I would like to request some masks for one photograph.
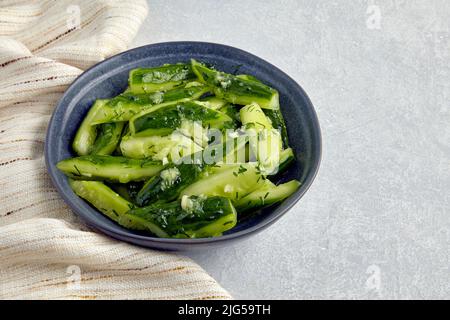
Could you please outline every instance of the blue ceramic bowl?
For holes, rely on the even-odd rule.
[[[263,230],[281,217],[300,199],[310,186],[318,170],[321,156],[321,138],[319,124],[313,107],[309,98],[300,86],[286,74],[266,61],[242,50],[228,46],[218,44],[198,42],[169,42],[144,46],[121,53],[95,65],[77,78],[67,90],[58,103],[50,122],[45,143],[45,153],[47,169],[55,186],[63,198],[70,206],[88,225],[114,238],[147,247],[171,250],[180,250],[209,247],[244,238]],[[197,239],[167,239],[155,237],[123,228],[94,209],[90,205],[74,194],[69,185],[67,178],[54,166],[61,160],[74,156],[71,145],[75,133],[86,113],[96,99],[113,97],[126,89],[129,70],[138,67],[152,67],[167,63],[186,62],[193,58],[212,65],[218,69],[230,73],[251,74],[279,91],[282,111],[286,122],[290,143],[296,155],[296,162],[278,178],[281,183],[295,178],[301,182],[301,187],[292,195],[280,204],[267,208],[240,221],[237,226],[220,237]]]

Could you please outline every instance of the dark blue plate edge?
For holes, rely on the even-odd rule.
[[[54,110],[50,119],[47,131],[44,149],[45,163],[53,184],[68,205],[79,216],[91,227],[111,236],[111,237],[144,246],[150,243],[156,248],[165,249],[189,249],[192,244],[217,244],[222,242],[250,236],[267,228],[279,219],[293,207],[303,196],[307,192],[318,173],[322,157],[322,136],[317,114],[309,97],[300,85],[288,75],[277,67],[263,59],[241,49],[234,47],[222,44],[208,42],[188,41],[174,41],[172,42],[164,42],[141,46],[123,52],[110,57],[97,63],[89,68],[79,75],[65,91]],[[52,121],[66,93],[70,90],[100,64],[149,47],[159,47],[169,45],[195,45],[216,46],[237,51],[241,54],[266,64],[271,68],[282,74],[292,85],[297,87],[303,96],[311,114],[312,119],[314,122],[312,135],[314,140],[313,143],[317,148],[313,160],[313,164],[309,169],[311,173],[301,185],[295,193],[285,200],[275,209],[277,212],[260,223],[243,230],[234,233],[212,238],[188,239],[159,238],[128,233],[119,229],[112,229],[107,225],[99,226],[97,221],[93,220],[89,215],[81,215],[77,212],[77,208],[71,203],[71,198],[66,193],[55,177],[56,166],[49,163],[50,150],[47,142],[52,132]]]

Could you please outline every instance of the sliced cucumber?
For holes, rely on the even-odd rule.
[[[259,208],[267,206],[275,203],[280,202],[288,197],[297,190],[300,185],[299,181],[293,180],[277,186],[268,180],[265,180],[265,184],[261,188],[254,191],[239,200],[236,204],[236,208],[241,212],[247,211],[251,209]]]
[[[183,119],[180,126],[176,130],[174,133],[178,133],[190,138],[198,145],[202,147],[207,147],[209,140],[208,133],[208,129],[203,127],[201,121],[195,121],[191,120]]]
[[[217,196],[226,197],[234,201],[238,200],[263,184],[264,179],[257,168],[257,165],[253,163],[244,163],[246,164],[234,165],[220,165],[210,172],[204,173],[201,178],[186,188],[181,192],[180,196],[187,195],[194,195]]]
[[[197,180],[204,167],[202,165],[190,164],[181,164],[179,165],[172,165],[165,169],[158,175],[149,179],[138,193],[135,200],[139,206],[145,206],[159,200],[169,201],[177,199],[182,190]]]
[[[227,128],[233,129],[237,129],[240,125],[241,120],[240,117],[240,112],[239,108],[235,105],[231,104],[228,104],[223,107],[219,109],[219,111],[228,115],[233,121]]]
[[[176,88],[162,93],[162,98],[159,103],[184,100],[184,99],[195,100],[199,99],[201,96],[210,91],[210,88],[200,83],[196,82],[189,82],[182,88]]]
[[[190,64],[179,64],[165,65],[160,67],[150,68],[139,68],[131,70],[129,76],[129,92],[138,93],[145,93],[169,90],[178,86],[183,85],[187,81],[195,78],[195,74],[193,73]]]
[[[74,192],[79,196],[91,204],[106,216],[115,221],[119,222],[120,217],[130,210],[134,208],[134,205],[120,196],[110,188],[101,182],[97,181],[85,181],[69,179],[69,183]],[[136,225],[125,224],[124,227],[136,229],[143,229]]]
[[[255,154],[259,162],[261,172],[265,175],[275,174],[278,170],[280,162],[280,157],[282,149],[282,142],[280,132],[274,129],[269,130],[262,130],[256,134],[256,144],[254,139],[250,138],[250,147]]]
[[[137,132],[133,134],[130,131],[130,136],[141,137],[160,136],[165,136],[170,134],[175,131],[174,130],[173,128],[158,128],[154,129],[147,129],[143,131],[139,132]]]
[[[271,129],[272,127],[270,119],[267,118],[260,106],[256,102],[251,104],[247,105],[240,109],[240,118],[243,125],[247,128],[252,128],[258,131],[265,129]]]
[[[205,221],[196,221],[189,223],[187,220],[183,228],[184,232],[179,234],[175,237],[182,238],[186,236],[190,238],[199,238],[219,236],[223,234],[223,232],[230,230],[237,224],[237,214],[236,210],[229,199],[215,197],[204,200],[202,209],[210,218]],[[186,197],[181,200],[183,208],[183,200],[186,200]],[[218,214],[218,217],[217,217],[213,214]]]
[[[278,129],[281,133],[282,138],[284,146],[286,149],[289,145],[286,125],[282,114],[280,108],[276,108],[270,109],[265,108],[263,110],[265,114],[270,120],[273,128]],[[241,75],[237,75],[238,78],[261,83],[261,81],[255,77],[250,75],[242,74]]]
[[[129,92],[126,92],[110,100],[98,110],[92,122],[94,124],[110,122],[127,121],[140,112],[150,109],[154,105],[167,104],[179,101],[196,100],[209,90],[208,88],[203,85],[199,86],[196,86],[177,88],[164,92],[156,92],[148,94],[137,94]]]
[[[263,110],[265,114],[270,120],[273,128],[274,128],[280,131],[284,147],[287,148],[289,145],[287,130],[283,116],[281,112],[281,110],[273,110],[265,109]]]
[[[92,126],[92,122],[95,117],[97,112],[109,101],[105,99],[97,99],[88,112],[78,130],[73,141],[72,146],[73,150],[79,155],[88,155],[91,151],[95,142],[97,134],[97,130],[96,126]]]
[[[93,146],[92,150],[90,154],[95,155],[108,155],[112,154],[118,145],[120,140],[124,124],[123,122],[118,122],[114,123],[108,123],[102,124],[98,126],[98,130],[97,137]]]
[[[180,158],[202,150],[203,148],[187,137],[181,134],[175,132],[166,136],[152,136],[144,137],[128,136],[123,138],[120,144],[121,152],[125,157],[137,159],[151,158],[154,160],[162,160],[166,159],[172,162],[177,162]]]
[[[293,150],[290,148],[284,149],[286,150],[281,151],[279,163],[279,167],[277,173],[280,173],[287,169],[291,163],[292,163],[295,158],[295,156]]]
[[[255,82],[262,83],[260,80],[255,77],[251,75],[245,74],[239,74],[241,75],[236,75],[237,78]]]
[[[140,160],[122,157],[94,155],[90,155],[66,159],[61,161],[57,164],[57,168],[63,172],[69,177],[80,180],[102,180],[114,182],[126,183],[132,181],[140,181],[145,180],[159,173],[163,168],[162,163],[158,161]]]
[[[74,180],[70,179],[69,182],[72,188],[76,194],[90,203],[101,212],[108,217],[122,226],[128,229],[141,230],[148,230],[160,237],[168,237],[168,234],[155,225],[148,221],[137,216],[128,214],[129,211],[135,208],[133,204],[125,199],[101,182],[97,181],[88,181]]]
[[[119,217],[118,223],[123,226],[127,225],[133,227],[128,227],[131,229],[146,230],[158,237],[163,238],[168,238],[171,236],[166,232],[157,224],[151,220],[142,217],[134,214],[127,213]]]
[[[187,101],[179,103],[160,106],[156,106],[150,110],[137,115],[130,119],[130,129],[133,135],[144,132],[148,130],[166,129],[173,130],[180,127],[183,120],[199,121],[204,126],[208,126],[220,129],[227,122],[233,121],[230,117],[216,110],[214,110],[194,101]]]
[[[208,107],[215,110],[218,110],[224,107],[229,104],[229,102],[223,99],[215,97],[216,96],[211,96],[201,100],[203,101],[201,102],[206,102]]]
[[[279,95],[277,91],[259,82],[240,78],[230,74],[210,69],[198,62],[192,59],[191,61],[192,69],[201,82],[205,83],[213,87],[216,96],[235,104],[247,105],[256,102],[263,108],[272,109],[279,109]]]
[[[149,231],[161,237],[189,238],[217,236],[230,229],[236,225],[237,218],[236,211],[228,198],[214,197],[206,198],[192,196],[194,197],[184,197],[180,200],[168,203],[157,203],[141,208],[137,208],[129,211],[126,215],[129,219],[139,222],[140,225],[146,220]]]

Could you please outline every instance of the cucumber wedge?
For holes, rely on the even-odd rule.
[[[290,148],[286,148],[288,149],[282,150],[280,156],[279,165],[277,173],[280,173],[286,170],[293,161],[295,158],[295,156],[293,150]]]
[[[259,82],[258,82],[237,77],[233,75],[210,69],[198,62],[192,59],[191,61],[192,69],[199,79],[199,81],[207,84],[213,87],[214,92],[216,96],[235,104],[247,105],[256,102],[263,108],[272,109],[279,109],[279,95],[276,90]]]
[[[72,146],[73,150],[79,155],[86,155],[90,154],[97,136],[97,130],[96,126],[92,126],[92,122],[95,117],[97,112],[109,101],[105,99],[97,99],[88,112],[78,130],[73,141]]]
[[[242,198],[236,203],[236,207],[239,212],[247,211],[251,209],[260,208],[279,202],[280,202],[288,197],[297,190],[300,185],[300,182],[293,180],[283,184],[277,186],[268,180],[265,180],[264,186],[252,192],[246,196]]]
[[[241,120],[240,117],[240,112],[238,106],[231,104],[227,104],[219,109],[219,111],[228,115],[233,121],[227,128],[233,129],[237,129],[240,125]]]
[[[266,117],[270,119],[273,128],[274,128],[280,131],[284,147],[287,148],[289,147],[289,143],[288,139],[287,130],[283,116],[281,112],[281,110],[276,110],[264,109],[264,114],[265,112]]]
[[[216,110],[211,109],[200,103],[192,101],[186,101],[168,105],[156,106],[150,110],[139,114],[130,119],[130,130],[133,135],[145,133],[147,131],[153,132],[160,129],[173,130],[180,127],[184,119],[187,120],[199,122],[205,127],[207,126],[219,129],[223,127],[225,123],[233,121],[230,117]]]
[[[272,127],[279,130],[281,133],[284,147],[287,148],[289,145],[286,125],[282,114],[280,108],[276,108],[270,109],[265,108],[263,110],[265,114],[271,121]],[[238,78],[261,83],[261,81],[255,77],[250,75],[242,74],[241,75],[237,75]]]
[[[246,163],[238,165],[220,165],[209,172],[203,173],[202,176],[197,181],[190,185],[181,192],[180,197],[187,195],[219,196],[228,198],[234,201],[238,200],[257,188],[263,185],[264,180],[259,171],[256,164],[252,163]]]
[[[198,145],[202,147],[206,147],[209,142],[208,132],[208,128],[203,128],[201,121],[196,121],[183,119],[180,126],[176,130],[173,134],[181,134],[191,139]]]
[[[160,237],[189,238],[211,237],[220,235],[235,226],[237,221],[237,215],[235,210],[229,199],[218,197],[205,198],[192,196],[194,197],[185,197],[180,200],[168,203],[157,203],[141,208],[137,208],[129,211],[126,216],[131,221],[136,221],[140,224],[146,223],[149,231]]]
[[[121,183],[109,183],[107,184],[111,189],[117,193],[126,200],[134,203],[134,200],[137,194],[142,187],[144,183],[145,182],[137,182],[133,181],[125,184]]]
[[[223,99],[218,98],[214,96],[212,96],[201,100],[202,102],[206,102],[208,107],[215,110],[218,110],[224,107],[229,104],[229,102]]]
[[[118,145],[120,140],[124,124],[123,122],[118,122],[116,123],[107,123],[99,125],[97,131],[98,129],[97,137],[90,153],[90,154],[95,155],[108,155],[112,154]]]
[[[255,82],[262,83],[260,80],[255,77],[251,75],[245,74],[239,74],[241,75],[236,75],[237,78]]]
[[[139,159],[150,158],[154,160],[162,160],[167,159],[168,161],[175,162],[181,158],[202,150],[203,148],[186,136],[173,132],[175,133],[165,136],[150,136],[146,137],[128,136],[123,138],[120,144],[122,155],[129,158]]]
[[[163,238],[168,238],[171,236],[161,228],[156,221],[157,219],[156,213],[153,215],[149,214],[145,215],[141,214],[131,214],[127,213],[119,217],[118,223],[123,226],[127,225],[136,227],[129,229],[135,229],[148,231],[158,237]]]
[[[136,223],[122,223],[121,217],[127,212],[135,207],[132,203],[126,200],[103,183],[98,181],[85,181],[69,179],[69,183],[74,192],[79,196],[91,204],[105,215],[114,221],[118,222],[123,226],[130,229],[144,230],[145,227]]]
[[[202,165],[188,164],[181,164],[179,165],[172,165],[160,172],[160,174],[149,179],[138,193],[135,199],[138,206],[145,206],[150,204],[159,200],[170,201],[177,199],[181,191],[182,190],[197,180],[204,167]]]
[[[251,104],[247,105],[240,109],[240,118],[243,125],[247,128],[253,128],[258,131],[265,129],[271,129],[272,125],[270,119],[266,117],[265,113],[263,111],[260,106],[256,102]]]
[[[172,89],[183,84],[187,81],[195,78],[195,74],[193,73],[190,64],[178,64],[164,65],[160,67],[150,68],[139,68],[131,70],[129,76],[129,92],[138,93],[147,93],[159,91],[164,91]]]
[[[279,168],[280,162],[280,157],[282,150],[282,142],[280,132],[274,129],[269,130],[262,130],[256,134],[256,143],[254,139],[250,138],[250,142],[249,144],[251,149],[255,153],[260,165],[259,166],[262,173],[266,175],[272,175],[277,173]]]
[[[146,94],[139,94],[128,92],[126,92],[110,100],[99,109],[92,121],[92,124],[123,121],[127,121],[135,115],[156,105],[171,103],[176,101],[189,100],[194,100],[200,98],[204,93],[208,92],[208,88],[202,85],[188,87],[177,88],[164,92],[157,92]]]
[[[126,183],[132,181],[140,181],[145,180],[159,173],[164,167],[161,162],[155,161],[131,159],[123,157],[96,155],[90,155],[66,159],[61,161],[57,164],[57,168],[71,178],[79,180],[102,180],[114,182]]]

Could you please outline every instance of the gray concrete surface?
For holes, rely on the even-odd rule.
[[[132,46],[175,40],[196,40],[223,43],[247,50],[273,63],[294,78],[306,90],[316,107],[323,132],[323,161],[318,177],[307,195],[282,219],[266,231],[248,240],[225,248],[189,254],[237,298],[301,298],[378,298],[399,299],[450,298],[449,244],[450,206],[450,0],[331,1],[327,0],[283,1],[234,0],[230,1],[178,1],[152,0],[147,20]]]

